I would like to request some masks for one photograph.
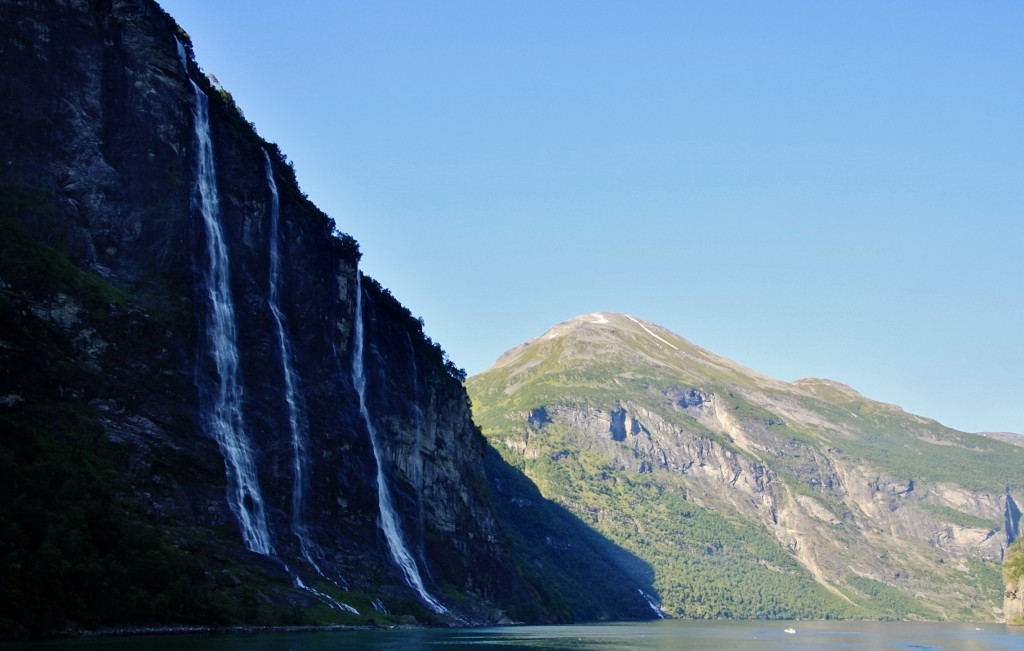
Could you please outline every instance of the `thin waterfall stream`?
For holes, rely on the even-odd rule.
[[[365,349],[362,304],[362,294],[361,273],[356,271],[356,301],[352,374],[354,385],[358,395],[360,411],[368,430],[377,467],[378,498],[380,514],[380,525],[384,533],[392,558],[402,571],[408,584],[418,593],[423,602],[438,614],[450,614],[448,610],[435,598],[427,592],[415,562],[407,547],[402,534],[398,516],[393,507],[384,469],[384,457],[378,434],[369,414],[366,397],[366,380],[364,364]]]
[[[320,573],[320,569],[310,556],[308,538],[302,516],[302,509],[305,487],[307,448],[307,425],[297,389],[298,380],[294,365],[294,358],[291,341],[285,329],[285,320],[279,306],[278,291],[280,279],[279,230],[280,209],[279,196],[269,157],[264,150],[267,183],[271,194],[269,249],[270,254],[268,303],[275,323],[283,371],[289,426],[292,440],[293,464],[292,514],[291,521],[292,532],[298,540],[303,557]]]
[[[302,516],[302,511],[305,493],[308,440],[308,428],[298,387],[299,381],[294,365],[294,355],[291,340],[285,329],[285,319],[279,305],[278,294],[281,267],[279,249],[280,204],[278,191],[269,156],[264,149],[264,157],[267,181],[271,196],[269,254],[270,252],[268,304],[275,322],[283,370],[289,425],[292,440],[293,462],[293,476],[291,529],[299,542],[301,555],[321,577],[327,577],[311,555],[308,534]],[[286,565],[286,570],[291,574],[296,587],[312,594],[332,607],[358,614],[355,608],[305,584],[299,576]]]

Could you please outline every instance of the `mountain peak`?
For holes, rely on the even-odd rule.
[[[679,350],[678,345],[668,342],[664,336],[656,334],[653,330],[661,330],[662,334],[674,338],[678,338],[678,336],[651,322],[645,321],[624,313],[608,312],[596,312],[577,316],[556,325],[543,334],[540,338],[549,339],[554,339],[572,332],[581,330],[600,330],[613,332],[617,329],[642,330],[662,344]]]
[[[566,344],[580,352],[595,349],[620,349],[624,346],[636,349],[659,349],[679,351],[683,348],[697,348],[692,344],[658,325],[623,313],[607,312],[595,312],[577,316],[557,324],[539,336],[531,339],[505,352],[495,363],[496,367],[515,363],[530,351],[532,355],[554,348],[548,342],[559,342],[559,353],[565,352]]]
[[[681,375],[695,380],[712,377],[725,384],[777,386],[784,384],[698,346],[679,335],[661,326],[625,313],[609,312],[594,312],[577,316],[553,326],[545,332],[505,352],[488,371],[502,369],[502,373],[514,375],[524,381],[542,376],[556,376],[567,371],[574,375],[584,374],[596,382],[598,378],[621,375],[657,377]]]

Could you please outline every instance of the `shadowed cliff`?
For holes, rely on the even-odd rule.
[[[585,609],[551,611],[549,601],[522,574],[508,535],[498,523],[485,470],[486,444],[472,422],[460,372],[422,331],[422,323],[374,281],[360,277],[358,245],[305,197],[280,149],[258,136],[226,91],[213,87],[192,58],[188,37],[155,3],[147,0],[41,3],[0,0],[0,461],[2,467],[0,637],[115,625],[352,623],[544,621],[588,614]],[[606,612],[639,617],[647,604],[632,595]]]

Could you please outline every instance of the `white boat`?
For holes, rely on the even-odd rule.
[[[788,634],[795,634],[796,632],[797,631],[793,628],[788,628],[784,629],[784,632]]]

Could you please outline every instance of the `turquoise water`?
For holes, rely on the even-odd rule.
[[[949,650],[979,651],[1024,649],[1024,630],[989,624],[833,622],[711,622],[668,621],[659,622],[540,627],[507,627],[472,629],[445,629],[264,634],[172,636],[77,640],[0,645],[0,651],[343,651],[356,650],[383,651],[476,651],[486,649],[502,650],[661,651],[833,649],[840,650]],[[797,630],[793,635],[784,632],[789,626]]]

